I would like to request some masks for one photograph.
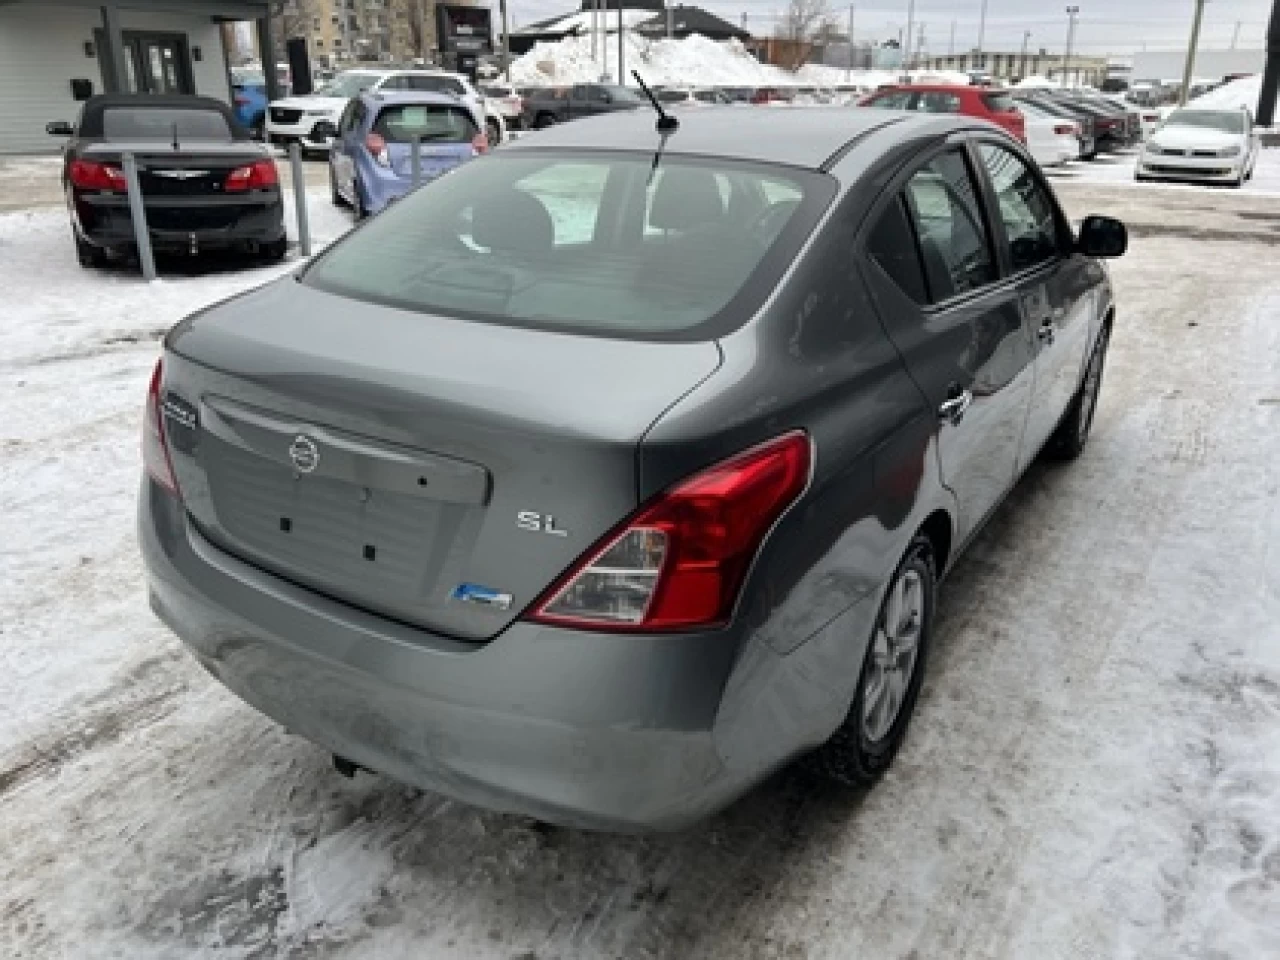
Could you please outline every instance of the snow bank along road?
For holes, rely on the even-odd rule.
[[[384,958],[1033,958],[1039,960],[1280,957],[1280,273],[1280,199],[1203,190],[1150,190],[1066,182],[1059,186],[1073,216],[1114,211],[1134,222],[1132,253],[1114,266],[1120,310],[1098,419],[1089,452],[1072,467],[1035,467],[945,585],[933,657],[911,736],[890,777],[866,796],[830,789],[787,771],[711,821],[678,836],[622,838],[572,832],[475,810],[364,774],[342,781],[319,749],[287,735],[208,679],[146,610],[133,530],[140,404],[161,333],[183,313],[271,273],[180,275],[148,288],[126,273],[86,274],[75,265],[60,211],[0,215],[0,630],[0,957],[311,957]]]

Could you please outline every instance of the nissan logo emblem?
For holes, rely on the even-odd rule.
[[[289,446],[288,453],[293,466],[299,473],[311,473],[317,468],[320,458],[320,452],[315,442],[305,435],[298,435]]]

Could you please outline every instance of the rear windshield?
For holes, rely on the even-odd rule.
[[[984,93],[982,98],[987,108],[993,112],[1000,113],[1012,111],[1016,109],[1016,104],[1012,97],[1006,93]]]
[[[415,90],[454,94],[460,96],[466,95],[466,90],[462,83],[456,78],[444,76],[424,75],[419,74],[408,76],[407,88]]]
[[[464,107],[432,104],[398,104],[384,107],[378,114],[372,129],[374,133],[380,134],[387,142],[411,143],[415,136],[426,142],[470,142],[476,135],[478,131],[468,111]]]
[[[110,141],[153,140],[173,141],[176,135],[178,142],[201,141],[223,141],[232,139],[232,132],[225,118],[220,112],[210,109],[166,107],[126,106],[128,107],[106,107],[103,112],[103,137]]]
[[[1184,110],[1178,110],[1171,114],[1166,121],[1166,125],[1177,126],[1189,126],[1215,130],[1226,133],[1239,134],[1244,132],[1244,117],[1241,113],[1227,112]]]
[[[825,175],[786,167],[675,157],[656,159],[649,153],[522,153],[496,155],[466,164],[398,202],[333,247],[304,274],[304,283],[341,295],[394,306],[513,325],[643,339],[701,339],[737,325],[755,309],[775,284],[834,193],[834,181]]]

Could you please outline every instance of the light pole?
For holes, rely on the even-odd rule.
[[[1024,34],[1022,42],[1020,58],[1020,72],[1023,79],[1027,76],[1027,52],[1028,42],[1033,32],[1026,30]]]
[[[985,56],[984,52],[985,30],[985,25],[987,13],[988,0],[982,0],[977,47],[978,65],[979,69],[985,69]]]
[[[851,82],[851,74],[854,62],[854,29],[855,7],[851,3],[848,8],[848,48],[846,78],[846,83]]]
[[[952,20],[950,26],[950,31],[948,47],[948,56],[953,56],[955,52],[955,37],[956,21]]]
[[[915,0],[908,0],[908,7],[907,24],[905,32],[905,40],[902,49],[902,53],[903,63],[902,68],[905,74],[909,75],[912,39],[912,34],[914,23],[914,14]]]
[[[1179,96],[1179,106],[1185,106],[1187,101],[1192,79],[1204,9],[1205,0],[1196,0],[1196,7],[1186,59],[1182,86]]]
[[[1066,12],[1069,18],[1069,24],[1065,51],[1063,63],[1062,84],[1064,88],[1068,85],[1068,75],[1076,24],[1076,20],[1081,8],[1077,5],[1066,6]]]

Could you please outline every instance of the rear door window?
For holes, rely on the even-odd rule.
[[[905,110],[909,108],[915,94],[911,91],[898,91],[879,95],[869,102],[869,106],[881,109]]]
[[[954,150],[937,156],[910,179],[904,192],[910,216],[920,247],[931,302],[936,303],[971,292],[996,280],[996,273],[990,241],[982,216],[977,184],[961,152]]]
[[[918,246],[901,196],[897,196],[882,213],[869,235],[867,243],[867,252],[873,262],[881,268],[905,294],[918,303],[925,304],[929,299]]]
[[[1054,259],[1059,255],[1063,245],[1055,202],[1025,162],[1006,148],[984,143],[979,147],[983,163],[990,178],[1010,250],[1013,270],[1020,271]]]
[[[513,325],[647,339],[703,339],[744,322],[775,286],[837,190],[829,175],[787,167],[717,159],[663,158],[655,171],[651,153],[528,152],[491,156],[464,165],[404,198],[330,248],[304,275],[304,283],[341,295],[421,311]]]
[[[1016,102],[1006,93],[986,93],[981,95],[984,103],[989,110],[996,113],[1003,113],[1012,111],[1016,109]]]

